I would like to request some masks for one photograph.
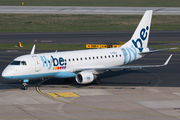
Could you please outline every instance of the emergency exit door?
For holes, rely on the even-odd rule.
[[[33,56],[33,58],[35,65],[35,71],[38,72],[40,71],[40,62],[37,56]]]

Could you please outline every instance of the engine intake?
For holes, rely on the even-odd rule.
[[[98,77],[90,72],[87,72],[83,71],[79,73],[78,73],[75,78],[77,82],[77,83],[82,84],[87,84],[93,82],[93,80],[97,78]]]

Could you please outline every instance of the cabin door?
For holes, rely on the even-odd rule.
[[[35,71],[38,72],[39,72],[40,68],[40,62],[37,56],[33,56],[33,58],[35,65]]]

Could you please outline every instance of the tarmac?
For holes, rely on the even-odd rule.
[[[173,56],[168,65],[160,68],[149,68],[137,70],[125,70],[113,72],[108,72],[100,76],[101,80],[101,84],[97,86],[92,84],[84,85],[79,85],[74,81],[68,84],[64,83],[63,79],[58,79],[34,80],[30,81],[28,90],[20,90],[21,82],[9,80],[0,77],[0,119],[3,120],[77,120],[176,120],[180,119],[180,66],[180,54],[176,52],[175,53],[168,51],[170,52],[164,52],[152,54],[140,60],[134,62],[129,65],[159,64],[163,64],[165,62],[169,55],[173,53]],[[135,11],[135,8],[130,11],[126,10],[126,8],[114,10],[110,8],[103,10],[96,10],[89,8],[66,8],[54,11],[49,7],[51,11],[46,8],[40,7],[36,8],[32,7],[14,7],[0,6],[0,13],[20,13],[57,14],[61,12],[75,14],[92,14],[92,10],[96,14],[106,14],[102,12],[107,12],[107,14],[125,14],[120,12],[121,10],[127,14],[144,14],[145,9]],[[11,50],[0,50],[0,72],[16,57],[25,54],[29,54],[31,51]],[[161,8],[151,8],[156,12],[152,14],[164,14],[171,13],[171,15],[180,14],[179,8]],[[25,40],[20,37],[18,32],[17,37],[15,37],[10,35],[8,39],[8,34],[3,34],[7,37],[2,36],[0,42],[5,41],[9,39],[11,41],[13,37],[15,42],[20,39]],[[159,40],[166,40],[166,36],[171,41],[174,36],[164,34],[163,38],[159,38],[160,34],[156,35]],[[97,35],[95,41],[105,39]],[[179,33],[171,32],[178,36],[173,39],[179,40]],[[35,37],[31,37],[26,41],[30,40],[34,42]],[[105,40],[109,41],[107,35]],[[71,39],[75,36],[72,35],[70,39]],[[44,51],[35,51],[38,52],[46,52]],[[38,38],[38,42],[42,40]],[[6,9],[6,11],[2,10]]]
[[[100,76],[101,81],[100,85],[89,84],[85,85],[80,85],[75,82],[75,80],[71,83],[64,83],[64,79],[58,79],[32,80],[30,81],[28,90],[21,90],[21,82],[5,79],[0,76],[0,120],[52,120],[56,119],[63,120],[175,120],[180,119],[180,69],[180,56],[179,52],[173,52],[169,51],[167,52],[162,52],[151,54],[148,56],[139,60],[135,61],[127,65],[159,65],[164,63],[171,53],[173,54],[172,58],[167,66],[156,68],[148,68],[137,70],[132,70],[130,69],[118,71],[109,71]],[[10,42],[8,43],[13,43],[13,37],[15,41],[22,39],[24,43],[27,42],[33,43],[36,38],[38,43],[47,37],[47,39],[51,38],[53,43],[61,43],[65,38],[70,43],[88,43],[90,39],[94,40],[98,43],[107,43],[109,35],[109,41],[112,41],[120,39],[125,39],[132,33],[127,31],[127,34],[122,34],[118,35],[118,33],[107,32],[109,34],[105,35],[106,32],[92,33],[84,32],[86,33],[48,33],[27,33],[24,35],[20,33],[1,33],[1,43]],[[0,50],[0,72],[15,58],[20,55],[29,54],[31,50]],[[165,32],[166,31],[159,32],[155,32],[150,36],[150,41],[155,41],[157,38],[160,41],[173,40],[169,38],[179,40],[179,31]],[[42,51],[36,50],[36,53],[53,52],[51,51]],[[58,40],[59,35],[63,38]],[[79,40],[81,34],[83,38]],[[91,35],[91,39],[87,37]]]
[[[143,15],[146,10],[154,10],[153,15],[180,15],[180,8],[178,7],[89,7],[71,6],[0,6],[0,13],[19,14],[101,14],[120,15]]]
[[[175,120],[180,119],[180,81],[180,54],[175,52],[169,64],[166,66],[158,68],[149,68],[138,70],[125,70],[113,72],[108,72],[100,76],[101,81],[100,85],[89,84],[87,85],[79,85],[73,81],[73,83],[64,83],[63,79],[58,79],[34,80],[30,81],[28,90],[20,90],[21,84],[19,81],[8,80],[0,77],[0,120],[51,120],[55,119],[66,120],[128,120]],[[164,52],[152,54],[142,59],[136,61],[130,64],[131,65],[158,64],[163,64],[172,52]],[[1,49],[0,54],[0,71],[2,71],[14,58],[23,54],[29,54],[31,51],[22,51],[10,52]],[[46,52],[44,51],[36,51],[39,52]]]
[[[134,31],[115,31],[111,32],[48,32],[28,33],[0,33],[0,43],[18,43],[19,40],[22,44],[25,43],[52,43],[71,44],[105,44],[103,43],[108,44],[114,43],[119,44],[120,40],[121,42],[125,42],[128,41],[131,37],[133,35]],[[149,37],[149,41],[153,42],[154,41],[162,41],[180,41],[180,31],[151,31]]]

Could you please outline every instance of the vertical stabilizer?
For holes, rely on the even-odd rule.
[[[139,49],[138,53],[139,52],[142,52],[144,47],[145,49],[147,46],[149,37],[150,29],[152,14],[153,11],[151,10],[149,10],[145,12],[140,22],[133,35],[131,39],[123,45],[121,46],[124,47],[129,47],[133,45],[134,47]]]

